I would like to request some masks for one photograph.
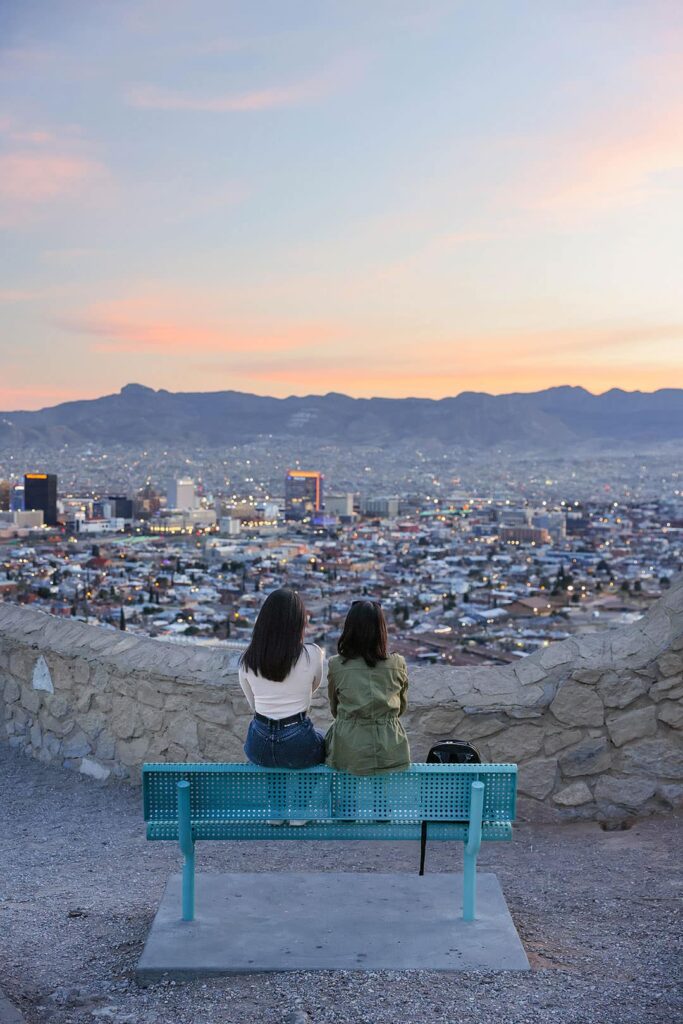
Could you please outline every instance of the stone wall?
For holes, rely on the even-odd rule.
[[[419,667],[411,671],[410,704],[405,720],[415,760],[423,759],[431,743],[454,736],[474,741],[485,760],[519,763],[520,813],[528,818],[617,818],[669,809],[683,802],[683,577],[641,620],[626,628],[569,639],[504,668]],[[19,750],[46,763],[63,765],[102,780],[112,776],[136,780],[143,761],[240,761],[249,714],[236,677],[235,656],[216,649],[151,640],[51,616],[32,609],[0,604],[0,737]],[[325,693],[315,699],[312,715],[321,728],[329,721]]]

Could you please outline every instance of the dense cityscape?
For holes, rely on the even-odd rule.
[[[244,648],[262,601],[271,589],[286,584],[304,593],[309,613],[309,636],[332,653],[349,603],[363,594],[383,602],[395,648],[410,661],[484,665],[508,662],[576,632],[593,632],[640,617],[683,564],[683,470],[674,451],[642,455],[617,452],[556,458],[501,450],[485,456],[433,446],[428,451],[394,450],[390,459],[382,448],[315,446],[292,453],[286,444],[270,438],[220,455],[214,450],[199,451],[56,449],[49,455],[28,449],[0,456],[0,600],[34,605],[57,615],[178,642],[219,645],[236,654]]]

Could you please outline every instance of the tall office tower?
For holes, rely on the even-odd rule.
[[[0,480],[0,511],[10,511],[10,500],[11,486],[9,481],[5,480]]]
[[[26,511],[42,511],[45,525],[54,526],[58,524],[57,515],[57,475],[44,473],[27,473],[24,477],[24,507]]]
[[[188,477],[182,477],[174,480],[170,485],[167,492],[167,507],[173,509],[184,510],[191,510],[197,507],[197,502],[194,481]]]
[[[25,507],[24,500],[24,484],[17,484],[11,489],[10,496],[10,511],[23,511]]]
[[[321,511],[323,504],[323,475],[318,471],[289,470],[285,478],[285,518],[290,519],[302,519],[306,516]]]

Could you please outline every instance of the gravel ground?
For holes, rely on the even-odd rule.
[[[70,771],[47,768],[0,745],[0,985],[23,1012],[28,1022],[142,1024],[276,1024],[376,1024],[458,1022],[528,1024],[671,1024],[683,1020],[681,980],[681,818],[646,819],[624,832],[603,832],[594,822],[560,826],[520,824],[512,844],[484,844],[480,868],[496,871],[533,967],[531,973],[333,972],[250,975],[187,983],[163,983],[140,989],[134,981],[134,969],[169,873],[180,866],[175,844],[145,842],[139,792],[123,784],[101,786]],[[357,870],[415,871],[419,851],[415,843],[238,844],[225,842],[198,846],[198,867],[200,871]],[[429,870],[450,871],[460,853],[455,844],[433,843],[429,851]]]

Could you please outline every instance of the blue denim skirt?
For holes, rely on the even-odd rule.
[[[304,768],[323,763],[325,759],[325,743],[323,734],[315,729],[307,715],[302,721],[282,725],[274,723],[267,724],[254,718],[250,724],[244,748],[244,752],[251,763],[264,767],[291,768]]]

